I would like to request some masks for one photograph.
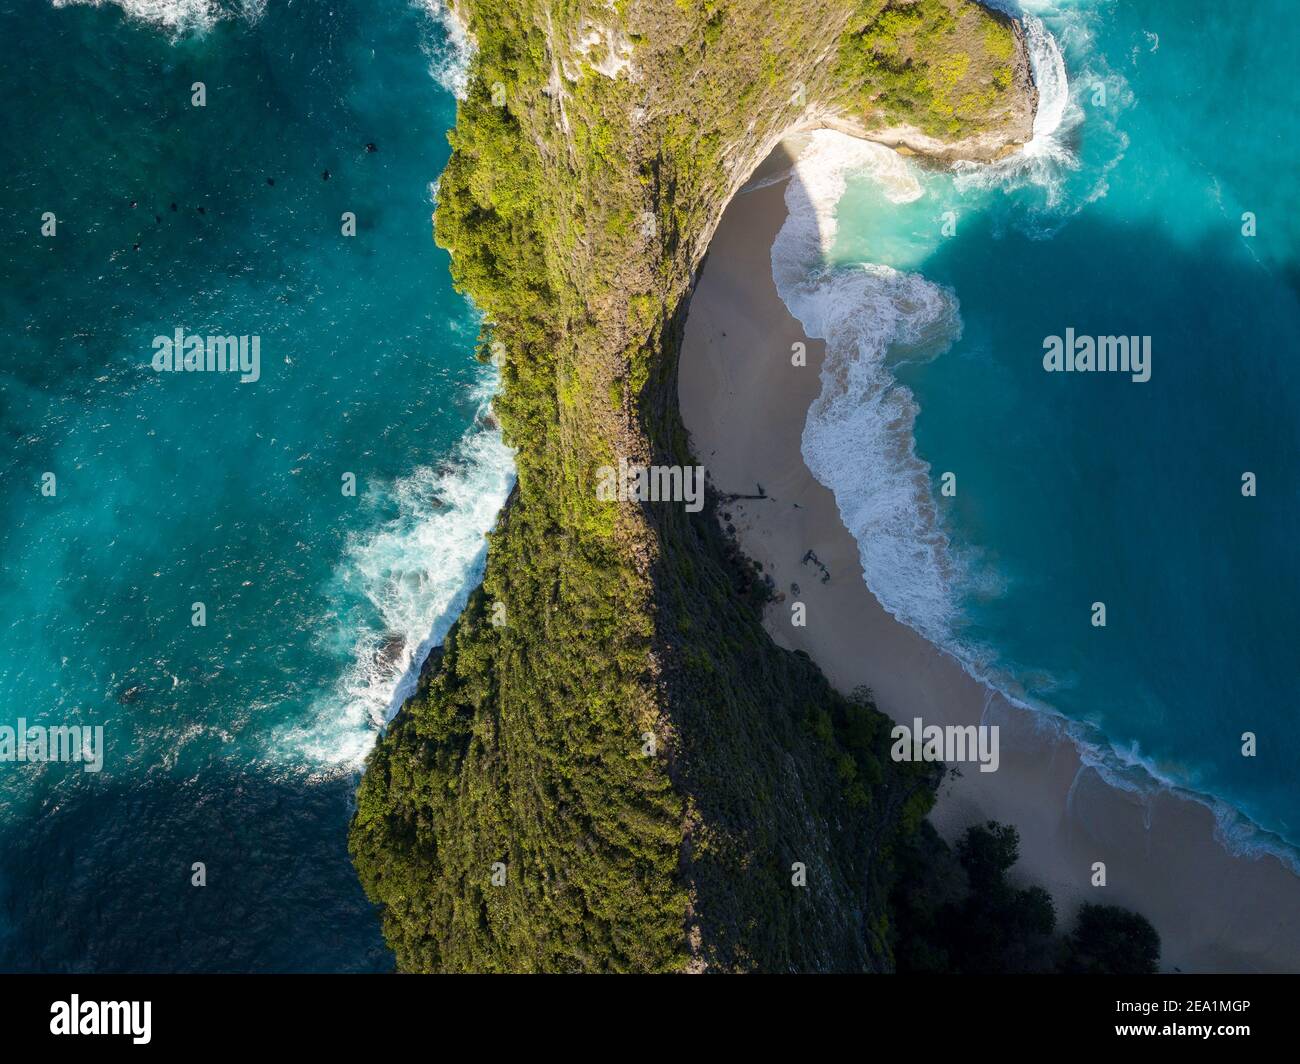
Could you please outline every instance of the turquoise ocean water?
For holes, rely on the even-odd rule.
[[[0,558],[0,722],[103,725],[107,751],[99,774],[61,763],[0,765],[0,970],[384,970],[392,965],[345,854],[355,769],[405,688],[421,648],[441,639],[482,559],[482,538],[510,487],[510,457],[484,415],[492,373],[472,360],[475,312],[452,291],[428,224],[463,54],[436,11],[402,0],[306,3],[128,0],[119,5],[0,0],[3,41],[0,195]],[[1236,845],[1300,842],[1295,660],[1300,396],[1297,216],[1288,204],[1297,164],[1294,18],[1286,0],[1082,0],[1026,6],[1051,36],[1035,37],[1046,110],[1027,156],[989,169],[845,178],[829,260],[857,284],[846,350],[868,351],[839,422],[830,408],[806,452],[852,431],[852,461],[828,470],[868,551],[868,580],[889,608],[1017,696],[1072,719],[1109,775],[1133,783],[1153,774],[1206,796]],[[1042,339],[1065,331],[1151,335],[1152,380],[1043,373]],[[261,378],[152,372],[152,340],[175,331],[260,336]],[[1258,757],[1240,757],[1242,731],[1258,734]],[[1257,474],[1259,496],[1241,497],[1242,472]],[[1089,624],[1095,600],[1107,602],[1107,627]],[[957,473],[957,496],[940,495],[942,472]],[[340,235],[342,212],[356,213],[357,237]],[[193,82],[205,82],[207,107],[191,107]],[[205,863],[208,886],[191,886],[193,863]],[[56,236],[40,235],[44,212],[57,216]],[[1241,235],[1244,211],[1257,216],[1256,236]]]
[[[446,256],[430,239],[434,184],[446,160],[463,50],[436,10],[403,0],[225,5],[204,0],[124,0],[123,5],[1,0],[0,128],[0,491],[0,724],[103,725],[107,753],[99,774],[68,764],[0,764],[0,970],[366,970],[392,967],[345,850],[356,768],[409,683],[412,660],[445,632],[482,560],[484,537],[510,486],[512,462],[486,415],[493,373],[473,359],[477,314],[450,286]],[[260,380],[249,384],[222,373],[155,374],[152,338],[175,333],[259,336]],[[193,83],[205,83],[206,107],[192,107]],[[356,237],[342,235],[344,211],[356,214]],[[194,862],[206,865],[206,887],[191,885]],[[40,233],[46,211],[57,218],[54,236]],[[191,623],[201,601],[206,625]]]
[[[1291,0],[1064,0],[1023,5],[1043,99],[1034,144],[1018,159],[944,175],[889,161],[848,166],[817,209],[837,223],[823,258],[835,267],[786,297],[805,321],[829,314],[832,355],[854,368],[847,401],[814,408],[803,446],[861,542],[868,583],[889,609],[1018,699],[1068,718],[1092,760],[1113,780],[1137,788],[1158,780],[1195,792],[1215,809],[1229,844],[1293,854],[1300,837],[1297,637],[1300,633],[1300,343],[1300,217],[1294,208],[1299,98],[1294,69],[1300,34]],[[1151,336],[1153,370],[1146,384],[1119,374],[1048,374],[1042,365],[1045,337],[1075,334]],[[1256,735],[1257,756],[1241,756],[1244,732]],[[1106,627],[1092,626],[1092,603],[1106,605]],[[1241,494],[1246,471],[1257,477],[1256,497]],[[944,472],[956,474],[956,495],[942,495]]]

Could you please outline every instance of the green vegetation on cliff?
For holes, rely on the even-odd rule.
[[[854,0],[642,0],[610,6],[596,0],[474,0],[461,6],[479,46],[439,191],[437,237],[451,251],[454,280],[486,314],[483,353],[499,359],[504,387],[495,411],[518,456],[518,486],[492,537],[484,583],[371,757],[360,791],[349,844],[367,894],[383,907],[384,932],[402,970],[887,970],[891,964],[887,899],[894,846],[920,822],[932,799],[932,780],[888,759],[888,724],[868,699],[840,697],[806,658],[775,648],[764,632],[750,592],[754,580],[724,540],[710,506],[695,516],[674,505],[598,501],[596,468],[620,460],[682,465],[692,460],[676,408],[676,359],[690,282],[727,198],[810,101],[832,101],[844,93],[837,48],[865,23]],[[894,105],[884,78],[871,95],[887,116]],[[963,78],[935,71],[946,94],[963,89]],[[1001,25],[982,9],[972,8],[980,26]]]
[[[961,138],[1005,127],[1009,117],[1023,108],[1024,94],[1013,90],[1018,68],[1023,70],[1012,21],[961,0],[861,0],[841,46],[838,75],[850,87],[851,112],[869,129],[905,121],[931,136]]]

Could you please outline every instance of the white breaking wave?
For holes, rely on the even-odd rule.
[[[443,33],[441,37],[426,43],[424,50],[430,61],[430,73],[441,85],[460,99],[464,98],[467,89],[470,63],[474,50],[473,43],[464,24],[444,0],[414,0],[415,4],[424,10],[441,26]]]
[[[937,643],[948,643],[953,615],[953,565],[929,488],[929,466],[915,455],[913,427],[918,408],[909,389],[895,381],[887,361],[901,357],[934,357],[960,336],[961,321],[954,293],[919,276],[872,264],[833,268],[823,265],[836,233],[835,209],[850,175],[870,173],[892,203],[910,202],[923,192],[908,162],[889,148],[818,129],[801,152],[785,196],[788,214],[770,253],[777,292],[810,337],[826,340],[820,393],[809,409],[800,448],[812,474],[833,492],[842,520],[857,542],[867,585],[889,612]]]
[[[1039,99],[1033,125],[1033,133],[1030,144],[1026,146],[1026,154],[1042,149],[1060,129],[1070,102],[1069,85],[1063,57],[1055,39],[1046,29],[1041,20],[1031,15],[1025,15],[1024,24],[1027,48]]]
[[[831,268],[826,264],[837,232],[836,210],[850,176],[869,175],[890,202],[902,205],[925,194],[912,164],[893,150],[827,130],[809,134],[786,190],[787,218],[770,251],[777,292],[809,336],[827,341],[819,395],[809,409],[800,445],[806,463],[817,480],[832,490],[841,518],[857,543],[866,584],[887,611],[976,670],[983,671],[984,649],[959,646],[954,627],[959,589],[971,582],[965,564],[950,547],[930,484],[930,466],[915,454],[914,425],[919,409],[911,390],[897,382],[890,367],[903,358],[935,358],[961,337],[962,323],[956,293],[917,274],[869,263]],[[1046,188],[1049,209],[1058,198],[1064,172],[1081,165],[1064,138],[1083,115],[1072,99],[1061,48],[1039,18],[1024,13],[1026,43],[1039,96],[1031,141],[1017,154],[992,165],[957,164],[954,186],[1007,191],[1030,183]]]
[[[101,6],[105,3],[114,3],[129,16],[178,34],[208,30],[223,18],[242,17],[251,22],[256,22],[264,13],[266,0],[52,0],[52,7],[59,8],[77,5]]]
[[[190,33],[204,33],[223,19],[240,18],[255,25],[263,16],[268,0],[51,0],[52,6],[58,8],[82,5],[98,7],[108,3],[117,5],[129,16],[165,30],[177,37]],[[425,43],[424,51],[429,60],[429,73],[445,88],[461,99],[465,94],[473,45],[463,23],[443,0],[413,0],[413,5],[425,11],[440,27],[443,32]]]
[[[316,702],[305,724],[275,734],[272,744],[321,765],[352,769],[361,766],[378,733],[415,688],[420,667],[431,648],[441,643],[483,575],[487,546],[485,535],[493,527],[514,483],[513,453],[490,418],[490,401],[498,383],[495,373],[478,389],[479,417],[452,457],[438,467],[421,467],[384,490],[398,509],[397,517],[351,540],[336,576],[342,597],[364,597],[371,619],[353,631],[353,617],[345,613],[340,622],[353,642],[351,662],[331,692]]]

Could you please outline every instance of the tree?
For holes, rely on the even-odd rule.
[[[1080,909],[1074,931],[1067,939],[1067,954],[1062,967],[1065,972],[1091,974],[1152,974],[1157,973],[1160,953],[1160,938],[1155,929],[1144,916],[1116,906],[1086,904]]]

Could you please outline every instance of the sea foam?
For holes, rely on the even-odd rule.
[[[1127,80],[1110,68],[1104,55],[1094,47],[1093,10],[1071,8],[1052,31],[1029,9],[1020,14],[1038,99],[1031,139],[1019,152],[992,163],[960,162],[953,167],[953,188],[963,196],[982,203],[1025,189],[1037,194],[1037,199],[1021,198],[1016,207],[1015,227],[1033,239],[1049,239],[1083,208],[1107,195],[1110,175],[1128,150],[1128,137],[1117,125],[1118,116],[1135,102]],[[1088,160],[1079,157],[1080,127],[1088,121],[1092,146]],[[1065,56],[1067,49],[1077,66],[1072,76],[1067,74]]]
[[[834,493],[842,520],[857,542],[867,584],[888,612],[936,642],[948,642],[953,615],[953,564],[929,488],[929,466],[914,454],[913,426],[918,407],[909,389],[897,383],[889,367],[899,357],[934,357],[960,336],[961,323],[956,295],[919,275],[872,264],[830,268],[823,264],[836,232],[835,209],[850,174],[871,173],[892,203],[910,202],[923,192],[908,162],[890,149],[827,130],[818,130],[810,135],[786,190],[787,218],[772,247],[772,270],[778,293],[809,336],[827,341],[819,395],[810,407],[802,436],[802,454],[813,475]]]
[[[377,508],[396,508],[396,517],[351,538],[335,575],[332,597],[337,601],[338,630],[321,634],[324,642],[351,644],[351,660],[331,690],[315,701],[307,721],[273,735],[272,747],[317,764],[345,769],[360,768],[378,733],[415,688],[420,668],[431,648],[441,643],[484,573],[487,546],[485,535],[493,527],[514,483],[513,451],[505,444],[489,410],[498,382],[495,372],[483,380],[474,394],[479,403],[478,418],[450,457],[437,465],[423,466],[381,488],[369,502]]]
[[[445,0],[414,0],[415,4],[428,13],[441,29],[441,34],[432,35],[425,41],[423,49],[429,60],[430,75],[459,99],[464,98],[468,84],[468,72],[474,49],[473,44],[465,25]]]
[[[155,25],[177,35],[205,31],[224,18],[240,17],[255,23],[263,14],[267,0],[52,0],[52,5],[56,8],[78,5],[101,6],[105,3],[114,3],[130,17]]]

